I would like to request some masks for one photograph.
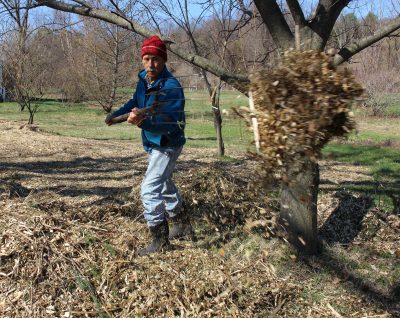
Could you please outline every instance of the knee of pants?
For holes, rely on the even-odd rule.
[[[141,187],[141,196],[142,200],[149,199],[147,198],[152,198],[156,197],[161,196],[162,188],[163,186],[161,182],[152,182],[150,183],[143,183]]]

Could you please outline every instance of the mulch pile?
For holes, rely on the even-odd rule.
[[[188,208],[196,215],[197,242],[173,242],[174,251],[138,258],[134,253],[148,242],[149,234],[143,221],[138,197],[111,196],[107,197],[69,197],[53,192],[23,186],[11,177],[2,177],[0,197],[0,316],[5,317],[243,317],[293,317],[306,316],[311,312],[312,317],[332,317],[332,308],[323,303],[310,303],[303,294],[310,286],[290,277],[290,273],[279,273],[271,263],[270,256],[276,258],[281,252],[273,238],[276,232],[275,221],[276,202],[264,193],[255,191],[252,185],[257,181],[249,178],[243,166],[210,164],[206,167],[189,169],[177,177]],[[341,226],[336,218],[347,209],[358,208],[342,195],[338,198],[342,203],[340,209],[322,230],[334,239],[330,233]],[[360,232],[372,238],[389,231],[394,235],[394,229],[380,225],[378,220],[373,234],[367,222]],[[367,304],[358,302],[359,298],[353,296],[354,312]],[[356,202],[372,214],[367,201],[361,198]],[[254,231],[260,234],[252,235],[257,241],[249,239]],[[358,220],[354,214],[354,223]],[[336,304],[331,298],[330,304]]]
[[[145,245],[149,238],[146,225],[142,222],[141,209],[136,197],[131,197],[129,201],[114,197],[98,199],[61,196],[54,192],[28,189],[5,177],[0,195],[0,276],[0,312],[3,317],[13,316],[30,317],[256,317],[263,317],[274,312],[285,312],[284,304],[296,298],[301,286],[279,278],[263,253],[248,259],[241,252],[234,256],[227,257],[220,245],[206,245],[199,231],[200,242],[174,242],[175,249],[171,252],[139,258],[135,256],[135,251]],[[273,232],[274,217],[270,202],[265,202],[265,195],[253,191],[248,181],[225,170],[214,167],[211,172],[206,168],[186,173],[181,182],[184,197],[193,199],[186,204],[207,226],[208,230],[215,233],[209,237],[221,238],[223,233],[243,228],[252,232],[253,222],[246,222],[246,215],[257,213],[261,216],[262,224]],[[220,222],[222,226],[209,226]]]

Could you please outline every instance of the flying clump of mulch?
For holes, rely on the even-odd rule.
[[[353,75],[345,68],[336,68],[332,62],[331,58],[322,52],[314,51],[288,51],[284,55],[280,66],[270,71],[263,70],[252,74],[250,78],[250,91],[253,97],[255,110],[248,112],[247,118],[250,125],[254,125],[253,117],[257,119],[260,145],[260,156],[264,163],[264,170],[278,179],[287,181],[286,169],[294,162],[302,162],[306,157],[314,161],[320,157],[322,147],[333,137],[342,136],[354,130],[355,126],[352,113],[350,109],[353,102],[363,93],[363,89],[355,80]]]

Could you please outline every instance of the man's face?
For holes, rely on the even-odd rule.
[[[155,55],[147,55],[147,54],[143,56],[142,61],[144,67],[147,72],[148,77],[149,76],[151,80],[155,80],[160,74],[164,68],[165,64],[165,62],[163,58],[159,56]]]

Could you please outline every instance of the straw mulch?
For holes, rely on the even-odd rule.
[[[9,179],[3,179],[0,206],[1,251],[0,281],[0,311],[4,317],[18,315],[22,317],[138,317],[265,317],[268,313],[286,310],[283,304],[296,298],[300,287],[276,276],[263,253],[251,259],[244,257],[240,251],[236,256],[225,257],[222,247],[217,253],[214,246],[211,250],[204,248],[204,233],[199,232],[200,243],[174,242],[175,251],[139,258],[135,257],[135,251],[144,246],[149,238],[145,224],[141,222],[140,208],[135,197],[131,198],[129,203],[123,204],[116,198],[65,198],[53,192],[42,191],[26,193],[24,187]],[[265,218],[264,224],[273,227],[272,215],[258,193],[246,192],[247,182],[239,177],[232,177],[225,171],[214,170],[213,176],[206,169],[199,171],[199,178],[193,170],[183,179],[184,195],[196,198],[196,202],[188,202],[188,206],[199,216],[204,213],[207,224],[218,224],[218,219],[231,218],[225,228],[209,227],[218,238],[223,229],[232,231],[238,226],[245,224],[246,214],[258,209]],[[238,194],[238,182],[243,186]],[[251,225],[246,229],[251,232]]]

